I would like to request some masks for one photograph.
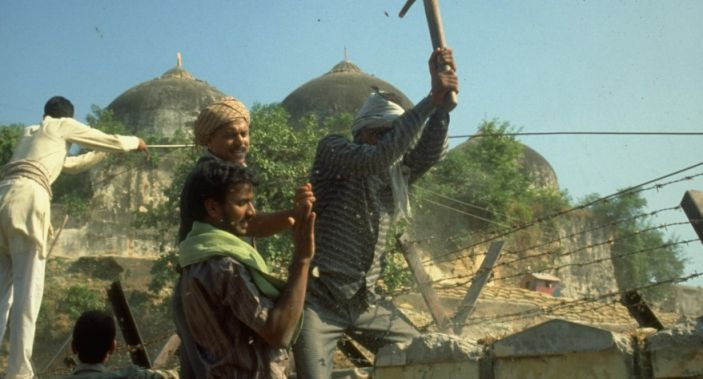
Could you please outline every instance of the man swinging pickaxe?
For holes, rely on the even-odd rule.
[[[439,7],[438,0],[423,0],[427,20],[433,47],[434,49],[441,48],[445,48],[446,44]],[[447,111],[453,110],[457,103],[457,93],[452,91],[445,96],[444,107]],[[399,17],[403,17],[415,1],[416,0],[408,0],[399,13]],[[452,70],[448,65],[444,65],[442,71]]]

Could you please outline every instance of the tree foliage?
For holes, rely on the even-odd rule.
[[[16,144],[20,137],[23,130],[25,126],[20,124],[11,124],[7,125],[0,125],[0,167],[8,162],[12,156]]]
[[[646,201],[639,193],[631,193],[626,195],[595,204],[592,209],[595,215],[601,219],[603,223],[610,223],[614,224],[613,237],[614,241],[611,247],[611,252],[616,280],[620,289],[624,290],[642,287],[649,284],[680,277],[684,269],[684,261],[681,250],[676,238],[667,238],[661,229],[654,228],[650,217],[639,217],[638,215],[645,213]],[[646,296],[653,300],[661,300],[671,291],[669,286],[656,286],[643,291]],[[585,203],[591,202],[600,196],[596,194],[586,197]]]
[[[313,115],[303,118],[294,128],[290,125],[287,112],[279,104],[252,106],[251,147],[248,163],[256,172],[260,184],[255,190],[255,203],[258,211],[271,212],[293,208],[292,200],[295,188],[309,181],[309,171],[313,161],[318,141],[330,130],[331,126],[346,122],[351,123],[351,117],[341,116],[320,121]],[[273,269],[281,275],[286,273],[293,248],[290,232],[257,240],[257,247]]]
[[[516,131],[509,123],[494,120],[483,122],[478,129],[477,136],[451,150],[444,160],[431,169],[413,188],[417,212],[413,229],[417,237],[427,241],[432,250],[451,250],[465,246],[471,242],[472,237],[468,235],[468,231],[487,233],[507,229],[553,212],[568,205],[566,197],[555,189],[535,187],[533,176],[523,168],[523,146],[510,133]]]

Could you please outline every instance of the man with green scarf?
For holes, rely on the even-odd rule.
[[[183,342],[181,353],[181,378],[284,378],[288,359],[287,349],[292,343],[300,326],[310,263],[314,253],[314,231],[315,213],[311,211],[314,198],[310,197],[296,212],[294,235],[295,249],[287,284],[270,275],[269,269],[259,252],[239,238],[246,235],[250,220],[256,213],[252,203],[254,181],[249,168],[213,160],[198,165],[189,182],[188,198],[184,199],[190,206],[192,225],[190,232],[179,246],[179,263],[182,271],[174,295],[174,308],[177,328]]]

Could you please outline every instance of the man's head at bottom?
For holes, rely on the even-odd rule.
[[[83,313],[77,320],[73,330],[72,349],[82,363],[93,364],[104,363],[109,355],[115,350],[116,343],[115,339],[116,333],[116,329],[114,319],[112,315],[106,312],[97,310],[91,310]]]

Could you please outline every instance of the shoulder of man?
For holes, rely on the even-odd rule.
[[[345,136],[338,134],[330,134],[320,139],[317,145],[317,151],[320,152],[321,150],[336,146],[345,145],[353,143],[350,139]]]
[[[319,143],[318,144],[326,143],[340,141],[351,142],[348,137],[345,136],[341,134],[329,134],[320,139]]]

